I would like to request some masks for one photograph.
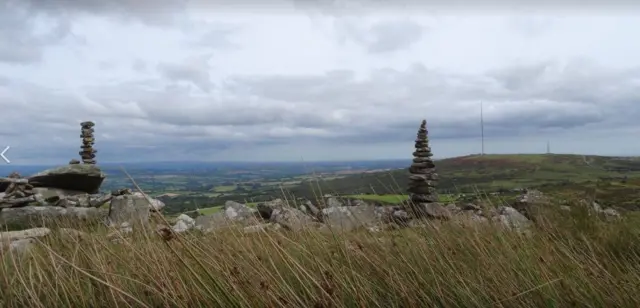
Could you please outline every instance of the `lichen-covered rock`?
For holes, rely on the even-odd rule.
[[[286,208],[274,209],[271,216],[271,221],[280,225],[288,230],[296,232],[303,230],[310,226],[313,221],[311,217],[307,215],[303,212],[295,208],[285,207]]]
[[[29,229],[16,231],[10,231],[0,232],[0,241],[13,241],[30,238],[43,237],[50,234],[51,230],[48,228],[33,228]]]
[[[381,207],[377,207],[369,205],[363,205],[361,206],[335,206],[326,208],[322,210],[322,219],[326,226],[335,231],[350,231],[364,227],[373,227],[382,224],[384,221],[384,215],[380,213]]]
[[[211,232],[216,230],[230,227],[234,225],[246,227],[244,226],[254,225],[259,223],[258,217],[259,215],[258,211],[249,207],[244,204],[232,201],[226,201],[223,211],[218,212],[208,215],[200,216],[195,219],[195,228],[204,232]]]
[[[153,198],[149,197],[148,194],[145,198],[145,195],[140,192],[134,192],[133,195],[143,198],[148,201],[149,210],[153,212],[158,212],[160,211],[166,206],[165,203],[160,200]]]
[[[226,201],[224,208],[224,212],[228,219],[235,221],[254,220],[256,217],[257,210],[251,208],[244,204],[233,201]]]
[[[110,225],[119,225],[125,222],[131,224],[147,224],[150,216],[149,205],[149,201],[144,196],[138,195],[123,195],[112,198],[110,206],[110,211],[108,221]]]
[[[176,223],[172,228],[174,232],[179,233],[185,232],[192,229],[196,226],[196,222],[195,219],[194,219],[189,216],[185,214],[182,214],[176,218]]]
[[[93,194],[98,193],[100,187],[106,176],[97,166],[84,164],[74,164],[72,165],[67,165],[45,170],[29,177],[29,184],[35,187],[57,188],[65,190],[78,191]]]
[[[34,187],[31,191],[35,194],[40,194],[45,200],[53,198],[59,199],[64,198],[71,196],[83,196],[88,195],[87,193],[80,191],[69,190],[56,188],[42,187]]]
[[[533,224],[530,220],[517,210],[511,207],[502,206],[497,209],[498,215],[491,218],[493,221],[501,223],[505,227],[513,230],[520,231],[524,231]]]
[[[276,209],[281,208],[286,206],[286,204],[283,200],[278,198],[271,201],[258,203],[256,207],[256,208],[258,212],[262,218],[268,220],[271,216],[274,209]]]
[[[13,228],[17,227],[26,228],[41,226],[45,226],[49,224],[53,224],[60,220],[65,220],[77,222],[102,222],[107,215],[108,209],[86,207],[72,207],[68,208],[51,206],[27,206],[15,208],[5,208],[0,211],[0,227],[8,227]]]

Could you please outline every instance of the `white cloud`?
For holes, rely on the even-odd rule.
[[[171,0],[156,3],[151,11],[147,1],[123,1],[116,5],[103,2],[62,0],[43,2],[34,0],[11,3],[10,12],[25,14],[14,30],[0,31],[0,43],[13,44],[26,52],[10,53],[0,50],[0,142],[12,146],[12,162],[64,161],[77,156],[79,123],[85,120],[96,121],[98,161],[147,160],[305,160],[409,157],[414,134],[422,118],[427,118],[436,156],[462,155],[479,151],[479,101],[484,102],[488,152],[543,152],[548,138],[556,151],[610,154],[640,154],[640,148],[631,141],[639,131],[640,41],[633,39],[640,22],[632,16],[558,15],[517,15],[506,12],[444,15],[425,10],[371,11],[362,15],[331,14],[281,7],[268,13],[240,9],[216,11],[184,6]],[[39,26],[46,20],[55,30],[43,34]]]

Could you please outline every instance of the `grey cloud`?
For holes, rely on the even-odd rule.
[[[425,29],[420,24],[407,20],[386,20],[377,22],[367,28],[362,28],[356,20],[343,18],[336,21],[339,39],[354,42],[364,47],[369,53],[378,54],[392,52],[409,48],[423,37]]]
[[[505,96],[521,99],[548,99],[558,102],[574,102],[583,104],[587,106],[596,106],[599,110],[617,121],[634,121],[631,117],[640,114],[640,110],[637,103],[640,98],[637,81],[640,76],[640,70],[636,68],[630,68],[623,70],[616,70],[606,69],[584,60],[572,61],[561,65],[548,62],[540,64],[527,66],[517,66],[488,73],[489,76],[506,89]],[[621,116],[615,115],[616,111],[624,114]],[[586,109],[582,106],[581,111]]]
[[[127,153],[146,151],[153,157],[171,156],[186,157],[195,153],[222,152],[234,148],[289,144],[314,140],[322,144],[369,144],[412,141],[421,118],[427,118],[433,140],[479,138],[479,101],[485,105],[485,135],[495,138],[583,131],[587,134],[598,130],[637,126],[639,92],[634,81],[640,79],[640,69],[606,70],[593,65],[545,63],[528,67],[512,67],[473,76],[449,74],[428,69],[418,63],[404,70],[382,69],[374,72],[366,79],[356,79],[351,71],[334,71],[321,75],[297,76],[234,76],[205,95],[193,95],[187,85],[167,83],[167,77],[103,85],[85,88],[79,93],[59,92],[11,80],[0,87],[0,106],[7,117],[0,125],[5,140],[30,150],[46,145],[54,153],[73,153],[79,142],[77,138],[78,123],[84,120],[96,120],[98,139],[105,149],[101,155],[110,159],[126,159]]]
[[[522,34],[526,37],[531,38],[536,38],[548,33],[552,28],[555,22],[555,19],[549,17],[537,16],[524,16],[520,15],[515,17],[510,18],[507,22],[507,26],[517,31]]]
[[[531,132],[544,127],[554,127],[569,129],[595,124],[612,126],[634,121],[639,108],[629,103],[640,101],[640,94],[632,81],[640,76],[637,70],[617,71],[605,71],[596,67],[579,71],[574,70],[571,64],[559,70],[557,65],[544,64],[526,68],[508,68],[499,73],[491,72],[484,76],[468,76],[452,75],[426,70],[422,67],[416,66],[404,72],[386,69],[374,73],[369,80],[357,82],[347,77],[342,79],[316,76],[308,76],[303,78],[279,77],[266,80],[243,80],[256,95],[276,100],[311,102],[319,106],[323,104],[327,105],[326,112],[330,112],[330,105],[342,109],[349,121],[328,121],[326,125],[342,125],[353,131],[361,127],[366,131],[378,121],[383,125],[403,123],[411,118],[421,114],[429,118],[431,123],[443,129],[449,126],[464,128],[460,130],[449,128],[450,132],[441,132],[440,137],[452,137],[469,127],[477,130],[480,100],[485,103],[485,119],[489,128],[494,127],[506,134],[517,130]],[[547,68],[546,75],[541,76],[542,66]]]
[[[233,41],[232,36],[243,28],[239,25],[216,22],[213,23],[209,22],[191,22],[183,26],[183,31],[188,32],[195,37],[188,40],[187,43],[192,45],[195,47],[202,47],[212,49],[236,49],[240,46]]]
[[[404,71],[385,69],[374,72],[369,79],[357,82],[349,71],[337,71],[315,76],[234,77],[221,88],[234,94],[215,98],[191,98],[185,90],[177,88],[170,92],[147,91],[134,88],[125,91],[111,90],[112,99],[117,100],[118,93],[136,94],[138,104],[153,118],[177,125],[225,125],[251,127],[260,127],[258,133],[265,134],[268,126],[281,125],[300,130],[304,128],[315,138],[349,137],[358,138],[381,136],[387,127],[415,121],[417,117],[425,117],[440,130],[435,136],[441,138],[466,137],[465,131],[478,129],[479,101],[484,101],[486,126],[496,134],[508,134],[512,132],[530,133],[538,129],[552,127],[571,129],[591,124],[618,125],[635,120],[630,116],[639,112],[628,103],[640,98],[630,79],[639,77],[627,71],[615,72],[593,71],[608,78],[582,79],[587,87],[574,84],[580,80],[568,69],[541,83],[535,69],[508,68],[498,73],[490,72],[485,76],[469,76],[451,75],[426,69],[418,64]],[[603,96],[613,86],[621,93],[617,99]],[[522,86],[515,87],[506,81],[519,78]],[[95,97],[106,97],[107,93],[96,92]]]
[[[181,21],[181,16],[175,13],[186,10],[186,2],[181,0],[133,0],[111,1],[89,0],[20,0],[21,4],[33,11],[42,12],[57,16],[62,15],[77,14],[108,15],[120,18],[138,20],[150,25],[154,25],[158,26],[171,24]]]
[[[0,2],[0,62],[23,64],[27,64],[40,61],[42,57],[44,49],[48,46],[58,43],[70,35],[71,25],[69,21],[63,18],[50,20],[43,20],[49,22],[48,30],[43,33],[36,33],[36,20],[43,16],[40,14],[35,14],[23,6],[20,1],[9,0]]]
[[[188,60],[182,63],[160,63],[157,68],[160,71],[161,75],[170,80],[175,82],[180,81],[185,81],[193,83],[203,91],[208,92],[212,89],[213,84],[211,82],[210,78],[208,61],[211,56],[200,56]]]
[[[138,72],[146,72],[147,68],[147,63],[140,59],[135,59],[132,64],[132,69]]]

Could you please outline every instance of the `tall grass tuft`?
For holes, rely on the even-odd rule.
[[[629,219],[617,222],[605,222],[596,216],[577,210],[572,213],[548,211],[526,235],[489,225],[459,224],[454,222],[432,223],[425,226],[373,233],[366,231],[338,234],[327,234],[312,230],[296,233],[273,231],[247,234],[236,228],[209,234],[191,233],[166,241],[156,234],[154,228],[137,232],[116,244],[106,237],[107,228],[93,228],[90,235],[83,238],[70,238],[57,229],[26,256],[3,253],[0,269],[0,307],[359,307],[640,307],[640,236],[636,221]]]

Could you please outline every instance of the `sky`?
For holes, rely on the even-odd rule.
[[[607,155],[640,155],[640,43],[635,32],[640,28],[640,10],[611,1],[609,7],[543,4],[509,8],[499,5],[472,6],[460,1],[421,6],[405,0],[389,5],[362,5],[356,2],[298,0],[238,1],[123,0],[119,1],[77,0],[0,0],[0,148],[11,146],[6,154],[12,164],[63,163],[80,156],[80,121],[95,121],[97,162],[176,161],[318,161],[410,158],[417,130],[423,118],[427,120],[432,150],[437,158],[474,154],[481,152],[480,103],[484,114],[484,144],[486,153],[545,153],[548,140],[552,152]]]

